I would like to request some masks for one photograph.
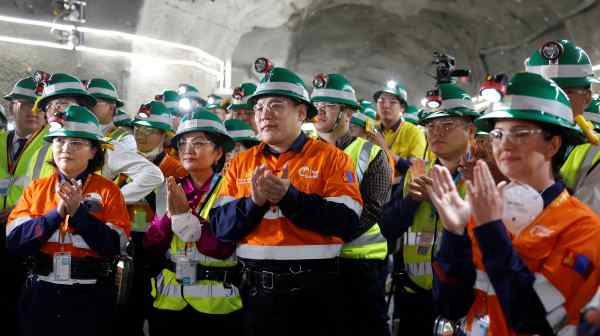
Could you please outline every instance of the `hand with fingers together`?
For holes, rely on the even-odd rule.
[[[73,179],[66,179],[60,183],[57,188],[56,191],[60,199],[58,205],[57,210],[61,216],[74,215],[77,210],[78,209],[83,198],[81,185]]]
[[[503,181],[496,185],[495,181],[487,164],[482,160],[478,160],[473,170],[473,181],[467,181],[468,191],[468,199],[473,210],[473,214],[475,221],[475,225],[478,226],[496,220],[502,219],[503,211],[503,190],[507,183]]]
[[[460,235],[464,234],[466,226],[471,215],[471,206],[467,200],[462,199],[458,191],[450,173],[446,167],[437,165],[432,168],[430,172],[432,180],[431,184],[426,186],[427,191],[431,200],[435,207],[445,229],[450,232]]]
[[[263,183],[264,176],[268,169],[265,165],[259,165],[254,171],[251,180],[252,189],[251,192],[251,198],[254,204],[261,206],[265,205],[267,201],[267,197],[262,187]]]
[[[187,198],[185,192],[182,187],[178,184],[173,176],[169,176],[166,181],[167,187],[167,210],[170,216],[186,213],[190,210]]]
[[[274,174],[269,170],[266,171],[264,176],[260,183],[261,183],[261,190],[263,190],[266,198],[271,204],[278,204],[288,191],[290,184],[288,177],[288,168],[286,163],[283,168],[282,176],[280,177]]]

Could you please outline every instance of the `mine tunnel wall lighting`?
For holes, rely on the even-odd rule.
[[[4,22],[49,28],[73,33],[77,32],[86,33],[109,37],[126,39],[135,42],[150,44],[158,44],[169,48],[185,50],[196,53],[202,61],[210,65],[215,65],[217,69],[214,69],[207,65],[202,63],[189,60],[163,58],[139,53],[97,48],[69,43],[62,44],[49,41],[35,40],[10,36],[0,35],[0,41],[4,42],[35,46],[39,46],[67,50],[73,50],[98,54],[111,57],[124,57],[133,60],[141,60],[154,61],[170,65],[188,66],[197,68],[214,76],[218,79],[222,86],[228,81],[225,77],[225,62],[214,56],[198,48],[182,44],[111,30],[107,30],[71,25],[35,20],[0,15],[0,21]]]

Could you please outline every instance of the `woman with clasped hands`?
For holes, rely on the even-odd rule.
[[[593,295],[598,286],[600,259],[600,219],[584,204],[569,194],[562,182],[554,177],[567,146],[579,142],[581,138],[574,124],[567,96],[556,84],[532,73],[519,73],[512,78],[503,101],[493,106],[493,110],[476,120],[476,125],[492,137],[493,154],[500,170],[510,181],[496,184],[486,163],[478,161],[474,169],[472,182],[469,180],[466,201],[460,197],[449,173],[444,167],[436,166],[432,173],[433,183],[428,192],[442,220],[444,228],[442,243],[434,262],[434,303],[445,318],[458,319],[466,316],[464,331],[472,335],[574,334],[580,310]]]

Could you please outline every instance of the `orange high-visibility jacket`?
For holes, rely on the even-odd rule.
[[[99,200],[101,205],[101,210],[90,214],[116,231],[122,239],[129,237],[131,227],[129,222],[129,218],[123,197],[119,188],[112,182],[97,174],[90,174],[83,186],[83,199],[87,198]],[[56,173],[48,177],[34,181],[25,189],[20,200],[9,216],[7,228],[7,233],[31,219],[42,216],[57,208],[59,197],[55,191],[59,181],[59,174]],[[75,229],[69,226],[68,230],[69,234],[65,235],[65,239],[61,245],[59,230],[55,231],[47,241],[42,242],[41,251],[50,255],[60,251],[70,252],[74,257],[89,256],[99,256],[97,252],[92,250]]]
[[[545,208],[541,214],[515,237],[511,237],[513,247],[528,268],[536,277],[533,287],[545,308],[547,322],[556,332],[569,330],[574,334],[580,310],[593,296],[600,283],[600,219],[584,204],[565,191]],[[472,331],[475,317],[487,314],[490,322],[487,335],[501,336],[518,334],[512,330],[504,314],[499,300],[485,270],[482,254],[474,232],[474,222],[472,219],[468,226],[468,232],[472,247],[474,263],[477,269],[477,277],[475,283],[475,299],[467,317],[467,330]],[[579,259],[586,262],[577,265]]]
[[[261,144],[241,153],[232,160],[226,173],[215,208],[244,197],[251,197],[251,178],[255,169],[261,165],[265,165],[276,175],[281,176],[285,165],[287,165],[290,183],[299,191],[306,194],[316,194],[327,201],[343,204],[360,216],[362,209],[362,201],[351,158],[336,147],[318,140],[308,138],[300,151],[290,150],[279,155],[265,154],[265,143]],[[289,260],[296,259],[325,259],[337,257],[343,242],[340,237],[326,235],[297,226],[290,219],[286,218],[279,207],[273,205],[263,217],[259,224],[240,241],[236,253],[240,258]],[[308,208],[302,211],[315,211]]]

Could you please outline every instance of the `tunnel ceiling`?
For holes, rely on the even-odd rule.
[[[88,0],[89,25],[123,31],[196,46],[224,60],[232,59],[233,85],[258,78],[251,68],[254,58],[262,56],[271,57],[277,65],[288,67],[301,74],[308,84],[314,74],[320,72],[345,74],[354,84],[360,97],[369,97],[376,88],[390,79],[402,80],[408,87],[410,101],[416,104],[434,82],[426,74],[432,70],[429,65],[433,51],[447,52],[456,57],[457,65],[473,70],[472,82],[463,83],[473,93],[485,73],[514,72],[523,70],[523,60],[546,40],[568,38],[585,48],[596,63],[600,63],[600,31],[597,26],[600,8],[595,0],[342,0]],[[103,75],[117,83],[131,113],[136,106],[164,89],[173,87],[182,82],[198,84],[203,95],[211,93],[217,86],[215,78],[184,67],[168,68],[76,53],[0,43],[3,48],[0,54],[0,89],[6,92],[15,80],[36,69],[71,72],[84,77]],[[49,20],[49,0],[0,0],[0,14]],[[166,50],[136,44],[118,47],[167,57],[181,57]],[[2,26],[4,34],[18,34],[25,30]]]

